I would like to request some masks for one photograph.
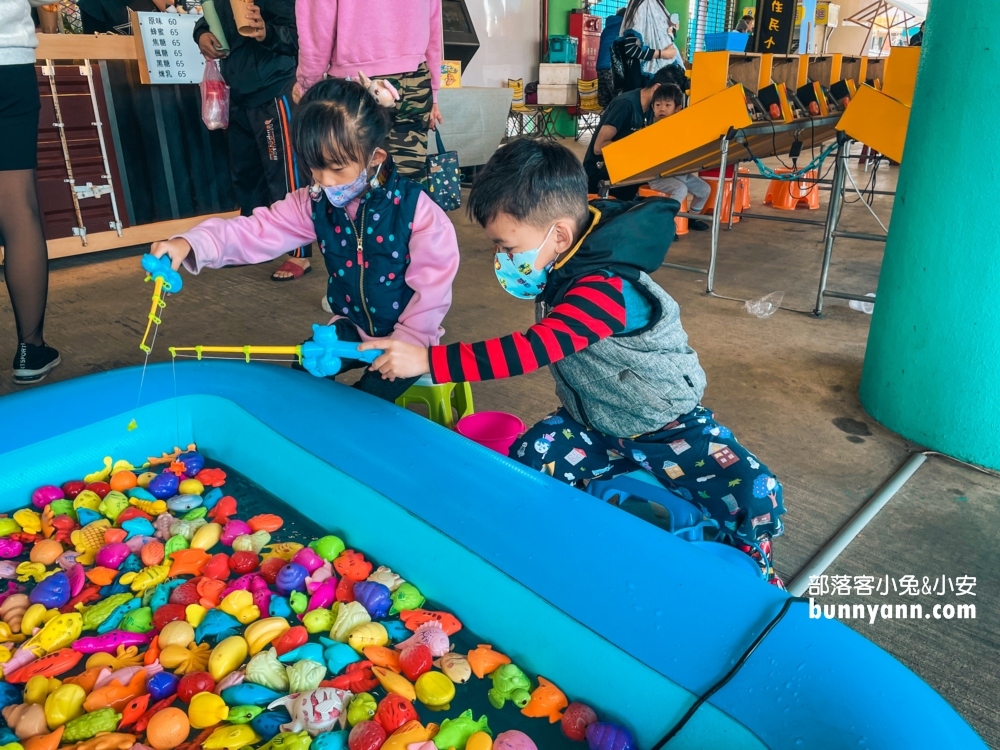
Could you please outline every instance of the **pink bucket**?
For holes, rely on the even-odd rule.
[[[518,436],[524,432],[526,427],[522,420],[516,416],[508,413],[495,411],[489,411],[471,414],[459,420],[456,427],[458,433],[469,439],[506,456],[511,446]]]

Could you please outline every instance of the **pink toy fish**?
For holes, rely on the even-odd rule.
[[[493,744],[493,750],[537,750],[536,744],[525,734],[517,730],[510,730],[498,734]]]
[[[216,686],[214,690],[214,694],[221,695],[222,691],[235,686],[241,684],[245,681],[245,670],[239,669],[231,673],[222,679]]]
[[[346,727],[346,712],[343,707],[354,695],[349,691],[332,688],[319,688],[312,690],[287,696],[268,704],[268,710],[283,705],[291,716],[291,721],[280,726],[281,732],[298,732],[304,730],[314,737],[323,732],[328,732],[339,720],[340,728]]]
[[[30,650],[22,649],[18,649],[7,662],[3,663],[0,667],[5,677],[22,667],[36,660],[39,657]]]
[[[232,519],[224,525],[220,538],[221,543],[227,546],[231,546],[236,537],[244,534],[249,535],[254,533],[247,523],[238,519]]]
[[[16,558],[22,553],[24,548],[22,542],[8,538],[2,538],[0,541],[0,557],[5,558]]]
[[[325,561],[312,549],[308,547],[303,547],[294,554],[290,562],[297,563],[306,569],[310,574],[314,571],[322,567]]]
[[[254,603],[262,613],[268,612],[270,603],[273,593],[268,586],[266,580],[258,574],[251,580],[250,589],[253,597]]]
[[[148,644],[152,640],[153,632],[139,633],[118,630],[114,630],[102,635],[82,638],[75,641],[72,648],[77,651],[84,654],[101,653],[114,654],[118,647],[141,646]]]
[[[451,648],[448,636],[438,621],[428,621],[420,626],[411,637],[394,645],[397,650],[402,651],[412,645],[423,645],[429,648],[434,657],[440,657],[447,653]]]
[[[309,600],[307,607],[307,612],[320,608],[329,608],[335,599],[336,589],[337,583],[336,578],[328,578],[317,586]]]
[[[86,575],[83,565],[76,564],[66,569],[65,572],[70,584],[70,591],[71,597],[77,596],[83,589],[86,582]]]

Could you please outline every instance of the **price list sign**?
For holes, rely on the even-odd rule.
[[[148,74],[148,84],[197,84],[201,82],[205,65],[205,60],[193,38],[194,27],[201,16],[193,14],[188,15],[169,13],[141,12],[133,14],[138,18],[139,33],[136,38],[142,49],[140,64],[144,60]]]
[[[791,49],[796,9],[796,0],[758,0],[755,29],[755,40],[754,51],[760,53],[767,53],[783,55],[789,54]]]

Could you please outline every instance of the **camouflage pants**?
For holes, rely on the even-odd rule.
[[[433,103],[430,73],[423,62],[415,72],[376,77],[388,81],[399,91],[400,99],[396,106],[395,123],[388,137],[388,149],[401,175],[420,182],[425,180],[429,117]]]

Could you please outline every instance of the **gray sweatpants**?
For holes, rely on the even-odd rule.
[[[649,188],[661,192],[681,203],[682,207],[685,199],[689,194],[692,198],[690,210],[693,213],[702,213],[711,191],[711,186],[696,174],[689,174],[680,176],[654,179],[649,182]]]

